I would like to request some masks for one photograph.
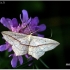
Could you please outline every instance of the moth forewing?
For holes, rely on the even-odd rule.
[[[14,52],[16,55],[17,56],[27,54],[28,50],[29,42],[27,38],[27,35],[19,33],[17,33],[9,31],[3,31],[2,34],[4,38],[8,43],[12,45],[12,48]]]
[[[56,41],[51,39],[39,37],[35,36],[31,36],[31,40],[29,48],[29,50],[28,54],[32,56],[37,59],[38,59],[42,56],[43,56],[45,52],[53,49],[60,44],[59,43],[59,42]]]

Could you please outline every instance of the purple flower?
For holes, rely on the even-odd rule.
[[[11,55],[13,57],[11,61],[11,64],[14,69],[17,65],[17,61],[21,62],[20,63],[21,66],[23,64],[23,60],[22,56],[17,56],[16,58],[15,54],[11,54],[10,56],[9,54],[9,58]]]
[[[18,22],[16,18],[13,18],[12,20],[8,18],[2,17],[0,20],[1,24],[4,24],[2,25],[6,27],[11,31],[21,33],[28,34],[33,33],[33,35],[35,35],[43,37],[45,36],[37,33],[43,31],[47,28],[46,27],[44,24],[42,24],[38,26],[39,21],[38,17],[33,18],[29,17],[31,18],[28,17],[28,12],[26,10],[22,10],[22,15],[23,13],[22,18],[20,13],[20,19],[22,24],[18,24]],[[11,64],[13,68],[17,66],[17,62],[19,61],[21,66],[23,64],[23,60],[22,56],[15,56],[15,54],[12,54],[8,57],[12,56],[13,57],[11,61]],[[8,52],[11,52],[12,50],[12,46],[7,42],[4,43],[6,44],[0,45],[0,51],[3,51],[8,50]],[[24,56],[27,58],[29,58],[29,55],[27,54]],[[30,57],[30,60],[32,60],[32,57]]]
[[[0,51],[3,51],[8,50],[8,52],[11,52],[12,51],[12,47],[11,46],[7,41],[6,44],[0,45]]]

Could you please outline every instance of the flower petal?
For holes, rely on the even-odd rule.
[[[0,45],[0,51],[5,51],[6,49],[6,44],[2,45]]]
[[[7,41],[6,44],[6,49],[9,49],[11,46]]]
[[[11,59],[11,64],[14,69],[17,65],[17,56],[13,56],[12,61]]]
[[[38,17],[36,17],[32,19],[30,25],[31,26],[37,26],[39,22],[39,21]]]
[[[31,16],[26,23],[27,23],[27,24],[31,22]]]
[[[8,23],[12,20],[8,18],[6,20],[3,16],[0,21],[4,26],[10,29],[10,24]]]
[[[19,60],[21,66],[23,64],[23,60],[22,56],[18,56],[18,60]]]
[[[12,22],[13,27],[17,27],[18,26],[18,22],[16,18],[14,18],[13,17]]]
[[[8,52],[11,52],[12,51],[12,47],[9,47]]]
[[[11,31],[13,32],[17,32],[17,28],[12,26],[11,27]]]
[[[27,25],[27,23],[23,23],[22,25],[21,23],[21,28],[24,29]]]
[[[22,15],[21,21],[23,21],[23,23],[27,21],[28,21],[28,12],[26,10],[22,10],[23,17]]]
[[[33,60],[32,56],[31,56],[27,54],[25,56],[28,60],[29,61]]]
[[[28,12],[26,10],[22,10],[23,16],[23,20],[26,21],[28,20]]]
[[[38,26],[35,28],[40,30],[37,31],[39,32],[44,31],[46,29],[46,25],[44,24],[42,24]]]
[[[27,58],[29,58],[29,55],[27,54],[24,56]]]
[[[23,33],[26,34],[30,34],[31,30],[29,26],[28,27],[24,29]]]

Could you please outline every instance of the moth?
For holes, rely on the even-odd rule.
[[[20,33],[13,32],[9,31],[3,31],[2,33],[3,37],[8,43],[12,45],[12,48],[16,56],[28,54],[37,59],[38,61],[39,58],[45,54],[45,52],[53,49],[60,44],[60,43],[54,40],[48,38],[44,38],[36,36],[32,36],[32,34],[28,35]]]

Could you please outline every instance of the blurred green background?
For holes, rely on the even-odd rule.
[[[45,55],[41,57],[41,58],[45,64],[49,66],[50,69],[61,69],[70,68],[70,66],[66,66],[66,63],[70,63],[70,54],[69,56],[70,52],[70,2],[66,1],[68,2],[64,1],[65,2],[61,1],[63,2],[59,1],[28,1],[30,2],[26,1],[27,2],[23,1],[11,1],[9,2],[5,1],[1,3],[0,1],[0,18],[2,17],[11,18],[11,19],[13,18],[17,18],[19,23],[20,23],[20,20],[19,15],[20,15],[22,10],[25,9],[28,11],[29,17],[35,18],[33,17],[38,16],[40,21],[39,24],[40,24],[44,23],[47,27],[47,29],[43,32],[40,33],[43,34],[44,34],[46,38],[50,38],[51,34],[51,29],[52,31],[52,35],[51,39],[53,39],[61,43],[60,44],[59,46],[58,46],[54,49],[45,53]],[[11,56],[9,59],[8,55],[11,54],[6,51],[4,52],[0,52],[0,69],[4,68],[2,69],[12,68],[10,62],[12,58]],[[35,62],[39,69],[43,69],[47,68],[38,60],[39,61],[34,60],[37,62]],[[3,31],[9,30],[6,28],[1,24],[0,25],[0,32]],[[0,34],[0,45],[5,43],[5,42],[2,38],[1,32]],[[33,67],[31,66],[29,67],[25,66],[27,67],[23,67],[24,65],[24,64],[21,66],[17,68],[31,68]],[[23,60],[25,58],[24,56]]]

